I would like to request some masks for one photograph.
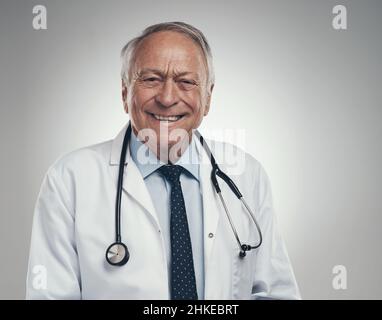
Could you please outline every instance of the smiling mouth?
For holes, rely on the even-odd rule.
[[[166,116],[159,115],[151,113],[149,113],[152,117],[159,121],[164,122],[175,122],[181,119],[184,115]]]

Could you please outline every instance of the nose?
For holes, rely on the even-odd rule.
[[[173,106],[177,104],[179,100],[179,97],[176,85],[172,79],[166,79],[163,84],[159,90],[158,94],[156,96],[156,102],[160,104],[162,106],[167,108]]]

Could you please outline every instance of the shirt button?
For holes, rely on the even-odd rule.
[[[209,238],[213,238],[214,234],[213,233],[209,233],[208,236]]]

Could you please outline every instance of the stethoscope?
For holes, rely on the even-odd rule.
[[[198,138],[201,144],[208,155],[212,166],[211,176],[211,180],[223,206],[230,225],[239,248],[239,257],[243,259],[246,255],[246,252],[260,247],[262,240],[262,235],[261,230],[253,213],[244,199],[243,196],[236,185],[219,167],[216,162],[214,157],[204,139],[196,129],[195,134]],[[129,251],[126,245],[122,242],[121,233],[121,200],[123,180],[126,153],[129,141],[130,141],[132,128],[130,122],[126,131],[123,142],[120,158],[115,211],[115,219],[116,241],[107,248],[106,255],[106,259],[108,263],[114,266],[121,266],[127,263],[130,257]],[[242,243],[238,235],[227,206],[221,193],[221,189],[217,180],[217,176],[221,178],[229,187],[236,196],[242,203],[252,219],[256,227],[259,237],[259,242],[254,246]]]

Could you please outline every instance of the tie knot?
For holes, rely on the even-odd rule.
[[[178,165],[165,165],[161,167],[157,170],[171,183],[175,183],[179,182],[179,178],[184,168]]]

